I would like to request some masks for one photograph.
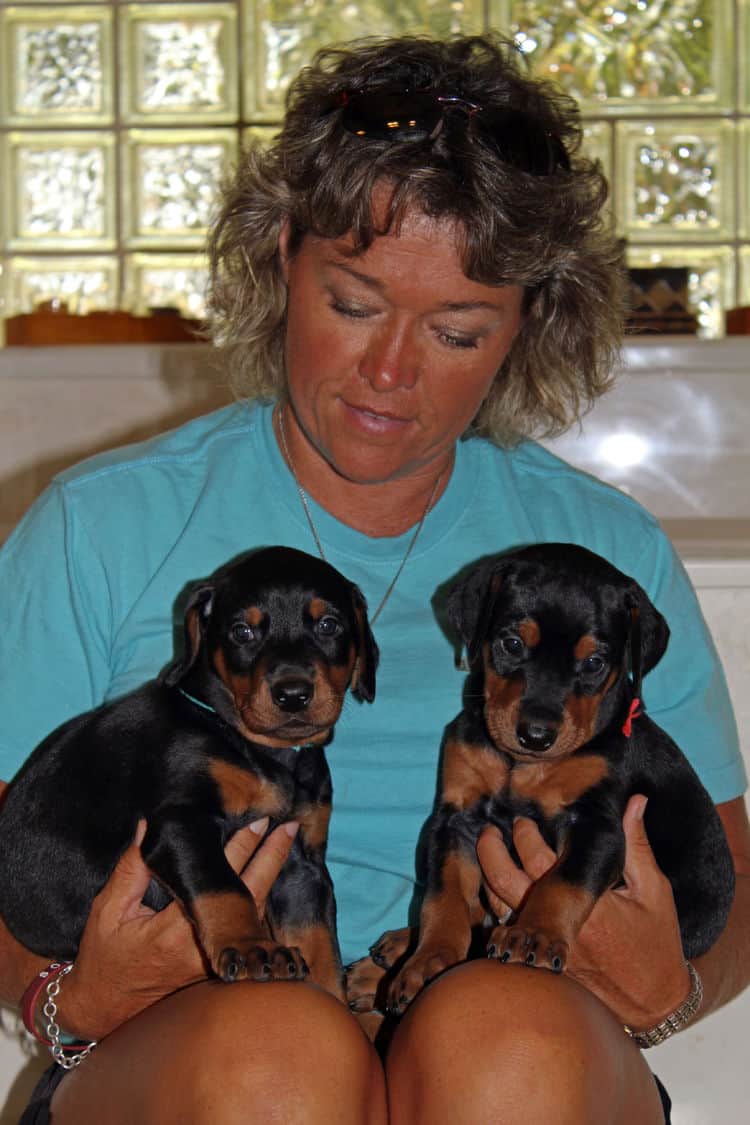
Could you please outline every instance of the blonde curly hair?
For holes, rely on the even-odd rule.
[[[350,230],[360,248],[397,226],[408,207],[455,223],[460,233],[466,277],[491,285],[521,284],[525,291],[525,320],[472,427],[502,444],[559,433],[576,421],[610,385],[624,323],[625,281],[621,248],[603,209],[609,189],[598,164],[580,155],[582,130],[576,103],[552,85],[529,77],[515,45],[499,36],[485,35],[439,41],[417,37],[374,39],[321,50],[289,87],[284,124],[270,146],[253,145],[243,154],[231,181],[224,185],[222,204],[208,241],[211,270],[209,331],[226,356],[235,393],[252,398],[283,398],[285,391],[286,290],[280,267],[279,236],[288,223],[292,254],[308,233],[337,239]],[[462,120],[452,124],[452,113],[434,141],[398,143],[353,136],[341,126],[342,96],[377,89],[426,90],[460,97],[481,106],[483,117],[515,111],[535,120],[567,155],[550,174],[534,175],[507,162]],[[384,230],[376,228],[371,202],[374,188],[385,182],[393,189]]]

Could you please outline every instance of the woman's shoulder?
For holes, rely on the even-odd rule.
[[[168,467],[173,464],[178,471],[190,463],[201,463],[230,454],[234,441],[247,441],[248,434],[257,428],[262,407],[255,403],[237,402],[207,414],[197,416],[174,428],[145,439],[100,452],[62,471],[55,479],[56,483],[73,490],[85,489],[93,481],[116,475],[137,473],[152,466]]]
[[[506,489],[510,486],[530,510],[555,514],[570,508],[581,513],[585,510],[600,513],[603,519],[629,522],[634,521],[651,528],[656,532],[660,531],[658,519],[638,501],[621,490],[565,460],[537,441],[524,440],[511,447],[500,447],[487,440],[478,439],[471,442],[473,456],[484,461],[486,470],[496,478],[498,486]]]

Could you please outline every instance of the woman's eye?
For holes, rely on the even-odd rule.
[[[441,331],[439,334],[440,339],[451,347],[461,349],[473,349],[477,347],[478,341],[477,337],[457,335],[446,331]]]
[[[318,619],[315,626],[316,632],[320,635],[326,637],[332,637],[338,635],[342,630],[342,626],[335,617],[329,615]]]
[[[523,642],[519,636],[511,635],[501,639],[500,644],[502,650],[508,655],[512,657],[518,657],[522,655],[525,647]]]
[[[352,305],[338,299],[334,298],[331,301],[331,308],[336,312],[346,317],[353,319],[361,319],[366,318],[369,314],[369,310],[361,306]]]
[[[257,630],[251,626],[244,622],[235,622],[230,629],[230,636],[233,641],[238,644],[246,644],[253,641],[257,638]]]
[[[601,672],[605,665],[605,661],[603,657],[597,654],[593,654],[582,661],[581,670],[585,675],[594,675]]]

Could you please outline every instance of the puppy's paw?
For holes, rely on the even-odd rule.
[[[447,947],[443,948],[432,947],[415,953],[398,973],[388,989],[388,1011],[394,1014],[402,1014],[426,984],[461,960],[454,950]]]
[[[387,970],[393,967],[408,951],[410,946],[414,943],[415,933],[411,928],[407,927],[401,929],[386,931],[370,949],[370,954],[373,962],[383,970]]]
[[[498,926],[493,931],[487,946],[487,955],[504,963],[516,962],[532,966],[546,968],[554,972],[562,972],[566,965],[569,952],[569,944],[556,935],[537,929],[528,929],[516,924],[509,926]]]
[[[345,968],[346,999],[351,1011],[360,1014],[373,1012],[377,1008],[376,995],[386,971],[383,967],[375,962],[372,956],[367,956],[356,961]]]
[[[214,971],[225,983],[248,978],[257,981],[284,980],[303,980],[308,974],[308,969],[300,951],[295,947],[285,947],[270,941],[256,940],[223,948],[213,964]]]

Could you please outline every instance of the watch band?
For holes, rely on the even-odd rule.
[[[703,999],[703,988],[700,976],[690,961],[685,961],[691,980],[691,989],[685,1001],[662,1021],[650,1029],[643,1031],[635,1031],[626,1025],[624,1030],[640,1048],[648,1048],[658,1045],[683,1028],[693,1019],[699,1009]]]

